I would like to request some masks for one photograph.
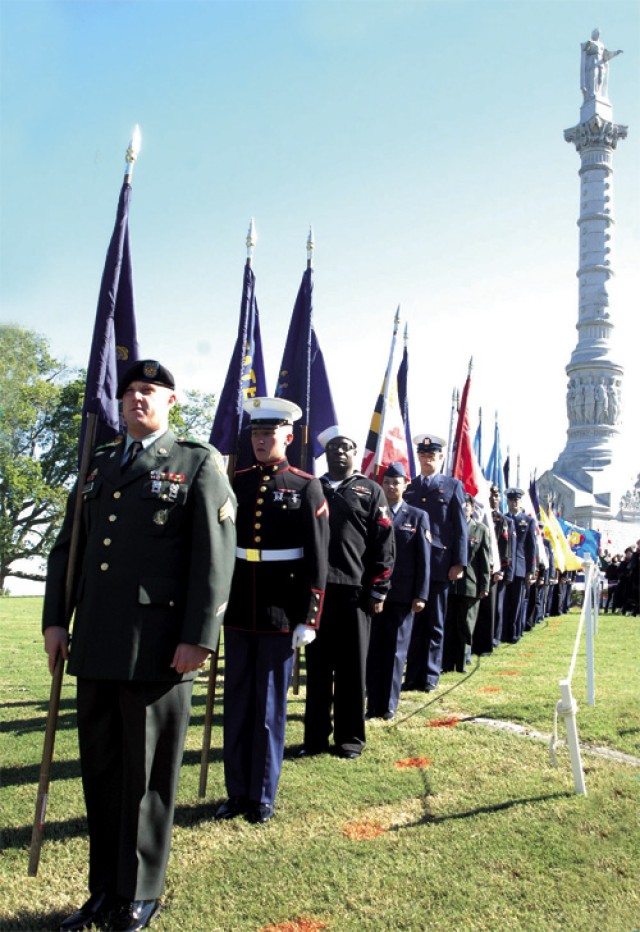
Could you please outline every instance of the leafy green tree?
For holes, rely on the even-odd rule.
[[[68,491],[77,471],[77,450],[84,383],[77,370],[70,369],[52,357],[45,337],[13,325],[0,325],[0,510],[0,593],[8,575],[38,581],[44,580],[44,573],[33,569],[25,570],[16,566],[18,561],[46,557],[60,523]]]
[[[177,403],[171,411],[170,424],[179,437],[189,437],[205,442],[209,441],[216,405],[216,396],[212,393],[205,393],[195,390],[184,391],[186,401],[182,403]]]

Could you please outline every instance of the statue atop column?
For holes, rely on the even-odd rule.
[[[608,100],[608,62],[613,58],[622,53],[622,50],[611,51],[606,49],[599,38],[600,34],[597,28],[592,31],[590,40],[581,44],[581,59],[580,84],[584,100],[595,99],[603,99]]]

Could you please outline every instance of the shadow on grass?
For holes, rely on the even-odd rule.
[[[18,719],[11,721],[0,723],[0,732],[5,733],[13,733],[18,737],[34,732],[40,732],[44,735],[46,724],[46,718],[47,708],[45,707],[42,716],[26,719]],[[59,715],[57,721],[57,730],[62,731],[73,730],[76,726],[76,718],[75,703],[73,703],[73,709],[63,715]]]
[[[38,912],[31,912],[24,910],[17,913],[11,918],[0,918],[0,932],[20,932],[20,930],[27,930],[27,932],[31,932],[31,930],[51,930],[58,929],[61,922],[77,908],[78,904],[71,904],[68,912],[51,911],[46,913]]]
[[[450,821],[470,818],[480,815],[488,815],[510,810],[515,807],[530,804],[575,797],[575,792],[569,790],[533,797],[517,799],[491,805],[478,807],[462,812],[439,816],[426,815],[414,822],[392,828],[390,831],[398,831],[429,824],[433,825],[445,823]]]
[[[40,761],[27,766],[16,766],[4,767],[2,771],[3,786],[14,786],[31,783],[36,789],[40,775]],[[80,765],[78,759],[71,760],[53,761],[51,767],[51,782],[63,780],[80,778]]]

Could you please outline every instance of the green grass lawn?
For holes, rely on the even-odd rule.
[[[588,796],[576,795],[567,748],[561,747],[555,769],[545,742],[473,723],[474,716],[509,721],[550,734],[561,680],[567,676],[579,617],[577,612],[538,627],[515,646],[504,646],[465,675],[446,674],[436,694],[405,693],[395,723],[370,722],[367,749],[358,761],[345,761],[332,756],[284,761],[275,818],[265,826],[213,822],[214,807],[225,796],[221,754],[221,706],[216,706],[207,800],[198,801],[199,763],[207,676],[198,680],[180,787],[164,910],[151,927],[158,930],[360,930],[587,930],[631,932],[640,928],[638,800],[640,768],[589,750],[602,747],[640,757],[639,659],[638,618],[601,615],[596,643],[596,706],[588,707],[583,645],[573,681]],[[1,796],[0,929],[51,929],[86,898],[87,841],[77,753],[74,680],[65,676],[42,855],[37,879],[26,876],[49,686],[39,626],[40,598],[0,598],[0,635],[3,660],[1,754],[3,765]],[[287,745],[292,750],[301,743],[305,672],[300,697],[290,697]],[[434,727],[445,718],[456,725]]]

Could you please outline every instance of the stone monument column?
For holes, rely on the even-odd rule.
[[[568,428],[566,445],[550,472],[541,477],[540,484],[555,495],[561,491],[566,508],[587,527],[593,526],[593,518],[614,516],[618,508],[612,470],[616,441],[621,421],[621,391],[623,368],[610,357],[610,346],[613,327],[609,307],[609,284],[613,275],[612,256],[614,218],[613,213],[613,155],[619,141],[627,137],[627,127],[614,123],[608,93],[609,61],[621,52],[605,49],[595,29],[590,40],[581,44],[580,84],[583,97],[579,124],[564,132],[565,141],[574,144],[580,157],[579,267],[577,274],[579,284],[578,341],[566,370],[568,376],[567,399]]]

